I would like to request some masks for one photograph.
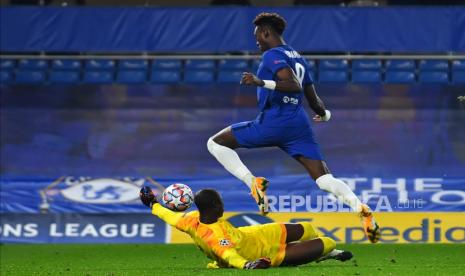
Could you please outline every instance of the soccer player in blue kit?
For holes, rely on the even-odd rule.
[[[210,138],[207,143],[208,150],[229,172],[244,182],[251,189],[251,193],[258,205],[261,213],[265,215],[268,213],[268,201],[266,193],[269,181],[262,177],[255,177],[242,162],[234,149],[239,148],[257,148],[275,146],[283,150],[303,165],[320,189],[330,192],[361,215],[363,228],[368,239],[374,243],[378,241],[380,236],[380,229],[373,216],[372,212],[367,205],[362,203],[344,182],[334,177],[330,172],[323,157],[318,144],[315,140],[308,115],[302,105],[303,94],[316,114],[312,120],[316,122],[327,122],[331,117],[330,111],[325,109],[324,104],[316,93],[306,60],[302,58],[298,52],[284,42],[282,35],[287,23],[278,13],[262,13],[257,15],[253,22],[255,26],[254,34],[259,48],[262,53],[262,61],[258,69],[257,76],[247,72],[242,74],[241,85],[257,86],[258,105],[260,112],[255,120],[234,124],[224,129]]]

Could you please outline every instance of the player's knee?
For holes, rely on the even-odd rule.
[[[319,239],[323,242],[323,246],[324,246],[322,255],[325,255],[332,251],[336,246],[336,242],[332,239],[328,237],[320,237]]]
[[[303,228],[303,233],[299,241],[311,240],[312,239],[319,237],[319,233],[317,231],[310,222],[299,222],[299,223]]]
[[[322,176],[321,176],[315,180],[319,188],[326,191],[331,192],[332,192],[333,188],[332,185],[334,182],[334,178],[332,174],[326,174]]]

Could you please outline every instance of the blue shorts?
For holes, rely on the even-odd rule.
[[[322,153],[318,144],[314,139],[314,135],[310,126],[296,127],[271,127],[260,123],[256,121],[250,121],[238,123],[231,126],[232,132],[240,146],[246,148],[252,148],[271,147],[275,146],[280,148],[292,157],[302,156],[314,160],[324,160]]]

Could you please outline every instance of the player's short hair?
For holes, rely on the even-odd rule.
[[[280,35],[282,35],[286,27],[287,22],[286,21],[283,17],[276,13],[269,13],[263,12],[259,14],[258,14],[253,21],[253,24],[258,27],[259,26],[268,26],[270,27]]]
[[[196,193],[194,200],[195,204],[200,212],[207,211],[214,208],[222,203],[221,197],[217,191],[213,189],[203,189]]]

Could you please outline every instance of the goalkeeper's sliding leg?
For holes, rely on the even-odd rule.
[[[335,259],[341,261],[345,261],[352,258],[352,254],[349,252],[336,249],[336,244],[334,240],[330,238],[322,236],[308,221],[295,224],[285,224],[287,234],[286,241],[287,244],[283,261],[280,266],[298,265],[305,264],[316,260],[317,262],[329,259]]]

